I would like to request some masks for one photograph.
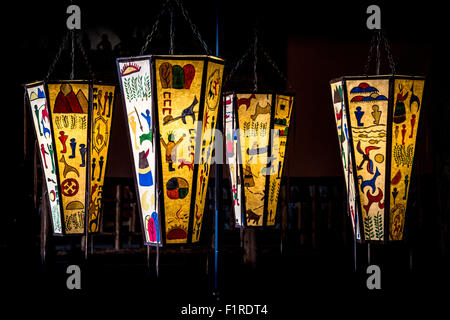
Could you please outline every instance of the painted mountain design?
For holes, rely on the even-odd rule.
[[[55,102],[55,106],[53,112],[56,113],[87,113],[88,107],[88,102],[84,94],[80,89],[76,96],[74,92],[71,85],[67,83],[62,83],[60,89],[60,91],[57,96]]]

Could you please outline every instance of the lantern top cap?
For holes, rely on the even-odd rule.
[[[24,84],[23,86],[27,88],[29,88],[44,84],[45,83],[53,84],[64,83],[68,83],[89,84],[103,85],[110,86],[114,86],[116,85],[108,82],[103,82],[98,80],[92,81],[94,80],[81,79],[77,79],[79,80],[48,80],[46,83],[44,80],[36,81]]]
[[[134,56],[117,58],[117,61],[139,60],[143,60],[151,58],[152,59],[185,60],[210,60],[215,62],[218,63],[224,64],[225,60],[219,57],[211,55],[167,55],[151,54],[153,55]]]
[[[387,74],[385,75],[370,75],[350,76],[344,76],[330,80],[330,83],[334,83],[339,81],[348,80],[370,79],[408,79],[425,80],[425,76],[404,75],[394,74]]]
[[[266,94],[279,95],[290,96],[295,97],[295,93],[282,91],[281,89],[280,91],[274,90],[267,90],[255,91],[257,92],[250,90],[230,90],[224,92],[223,95],[240,94],[250,94],[248,95],[255,94]]]

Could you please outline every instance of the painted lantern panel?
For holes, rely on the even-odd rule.
[[[62,207],[65,232],[67,234],[80,234],[84,232],[84,221],[86,205],[87,169],[89,165],[88,160],[88,123],[89,101],[89,84],[80,82],[68,82],[70,81],[48,84],[48,95],[55,141],[55,149],[56,160],[58,164]]]
[[[137,196],[140,208],[142,227],[143,225],[144,243],[152,245],[159,244],[161,241],[158,211],[158,198],[156,194],[155,179],[156,166],[155,161],[156,154],[152,118],[154,111],[152,95],[152,81],[150,63],[150,58],[138,58],[134,59],[118,59],[118,66],[119,80],[121,85],[129,134],[131,148],[132,158],[135,170],[134,176],[137,187]]]
[[[356,172],[360,201],[365,240],[371,240],[380,241],[385,239],[384,223],[385,192],[386,188],[384,178],[386,174],[387,121],[388,111],[389,87],[389,79],[368,79],[364,80],[346,80],[348,103],[348,110],[353,141],[353,155],[355,160]]]
[[[239,153],[238,131],[236,115],[234,94],[229,94],[224,97],[224,118],[225,144],[226,163],[229,170],[231,183],[232,199],[233,210],[235,219],[235,226],[240,227],[244,226],[242,211],[242,180]]]
[[[356,204],[356,193],[355,182],[353,178],[352,150],[349,138],[349,126],[347,118],[347,113],[343,91],[344,86],[342,81],[331,83],[331,89],[334,111],[334,117],[336,124],[343,170],[347,196],[348,198],[348,210],[350,215],[353,231],[357,241],[361,239],[360,229],[358,217],[358,207]]]
[[[104,180],[106,172],[106,166],[110,141],[110,136],[115,94],[115,86],[94,84],[93,87],[93,99],[90,130],[91,130],[90,141],[90,187],[88,212],[89,218],[88,228],[89,232],[99,232],[100,228],[100,221],[102,210],[102,199]]]
[[[283,169],[291,116],[294,100],[294,96],[269,93],[238,93],[225,96],[225,117],[224,121],[226,137],[226,148],[230,171],[236,226],[258,227],[263,226],[274,226],[276,222],[276,216]]]
[[[274,131],[271,143],[271,151],[270,168],[267,173],[269,176],[269,188],[266,192],[268,202],[267,213],[268,211],[267,222],[267,226],[274,226],[277,209],[279,192],[280,192],[281,180],[286,154],[287,139],[289,131],[290,121],[294,98],[292,96],[276,95],[275,100],[275,104],[273,124]]]
[[[425,80],[403,79],[395,79],[394,84],[394,94],[393,98],[394,102],[392,111],[391,164],[389,182],[390,180],[389,236],[389,240],[402,240],[404,231],[406,207],[407,207],[408,195],[414,156],[421,105]]]
[[[53,233],[59,235],[63,234],[60,206],[60,197],[58,189],[58,183],[56,165],[57,165],[56,158],[51,130],[51,126],[52,126],[49,114],[46,95],[44,85],[43,83],[29,84],[26,89],[30,107],[35,131],[38,144],[38,149],[41,161],[41,166],[43,170],[43,175],[46,186],[49,203],[51,220],[52,222]]]
[[[211,61],[203,58],[195,59],[184,57],[171,58],[167,56],[154,58],[156,89],[156,97],[158,114],[161,157],[162,194],[164,195],[164,230],[166,243],[183,243],[199,241],[205,204],[206,193],[210,171],[210,166],[213,154],[214,131],[217,123],[217,118],[221,93],[223,70],[223,63]],[[188,238],[191,231],[191,239]]]

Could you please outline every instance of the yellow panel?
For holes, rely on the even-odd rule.
[[[206,190],[208,185],[211,161],[214,147],[214,133],[217,123],[217,118],[221,94],[223,73],[224,65],[210,62],[208,62],[205,92],[205,100],[202,123],[202,144],[199,156],[199,170],[196,184],[197,188],[195,203],[195,213],[193,221],[193,225],[192,242],[197,242],[199,241],[206,196]]]
[[[243,184],[245,192],[246,210],[246,221],[248,226],[263,226],[263,220],[266,178],[267,174],[274,168],[267,168],[268,158],[268,152],[270,133],[270,123],[272,98],[272,94],[237,94],[237,105],[240,134],[241,152],[241,157],[243,164]]]
[[[405,221],[405,215],[407,204],[409,187],[411,179],[411,173],[413,162],[419,117],[424,86],[424,80],[401,79],[396,79],[394,85],[394,94],[392,138],[392,150],[391,167],[390,188],[389,235],[389,240],[402,240]]]
[[[91,146],[90,183],[90,197],[88,213],[89,213],[89,232],[98,232],[100,227],[100,216],[102,205],[102,198],[104,179],[106,171],[107,158],[109,145],[114,102],[114,86],[100,85],[93,85],[93,108],[91,120]]]
[[[342,165],[344,172],[344,178],[346,187],[347,197],[353,231],[356,235],[356,239],[361,239],[356,202],[356,190],[352,172],[352,160],[351,149],[349,143],[348,125],[346,107],[344,102],[343,81],[339,81],[331,84],[331,89],[334,111],[334,117],[336,124],[341,157]]]
[[[72,83],[48,84],[50,108],[55,139],[56,153],[56,157],[59,167],[59,175],[65,231],[68,234],[84,233],[84,217],[86,205],[85,201],[86,189],[86,175],[88,155],[88,147],[87,142],[88,128],[89,88],[88,84]]]
[[[274,119],[274,129],[280,131],[275,134],[272,143],[272,161],[271,166],[274,169],[269,170],[268,174],[270,174],[269,190],[265,191],[268,193],[268,210],[267,225],[271,226],[275,225],[275,220],[281,181],[283,170],[285,155],[287,141],[294,98],[289,96],[277,95],[276,100]]]
[[[356,173],[358,182],[365,239],[379,241],[384,239],[384,212],[385,194],[386,150],[387,116],[389,85],[389,79],[367,79],[363,80],[346,80],[349,108],[349,112],[353,141],[353,151],[355,159]]]
[[[164,203],[166,243],[186,243],[187,239],[192,191],[196,133],[201,91],[202,78],[204,66],[204,60],[155,59],[155,66],[156,70],[157,109],[159,120],[162,172],[162,179]]]

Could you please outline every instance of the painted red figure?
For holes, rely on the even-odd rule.
[[[411,120],[411,132],[409,138],[412,138],[413,136],[413,132],[416,120],[416,116],[417,115],[413,114]]]
[[[45,168],[47,169],[48,167],[46,161],[46,156],[44,155],[48,154],[45,149],[45,148],[43,144],[41,144],[41,148],[40,148],[42,153],[42,157],[44,161]]]
[[[402,134],[402,145],[405,145],[405,141],[404,141],[406,133],[406,125],[404,124],[403,123],[401,132]]]
[[[67,151],[66,146],[66,142],[68,137],[69,136],[65,135],[64,131],[60,131],[60,136],[58,137],[61,142],[63,146],[63,151],[62,149],[61,153],[66,153]]]

